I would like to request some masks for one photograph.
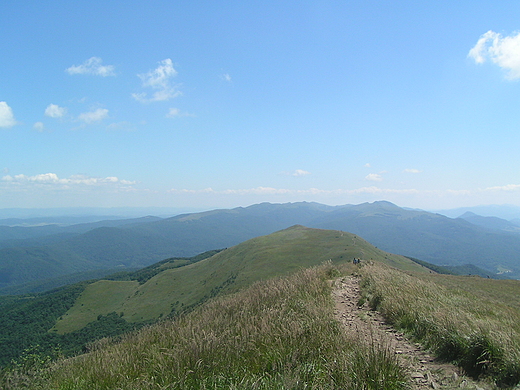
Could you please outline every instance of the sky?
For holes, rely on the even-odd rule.
[[[336,205],[388,200],[401,206],[431,210],[491,204],[520,204],[520,1],[420,1],[318,1],[108,1],[43,1],[23,0],[0,3],[0,175],[0,208],[104,207],[172,207],[202,209],[238,207],[263,202],[311,201]]]

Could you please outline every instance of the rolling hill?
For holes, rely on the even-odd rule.
[[[251,284],[256,281],[291,273],[299,269],[317,265],[328,260],[336,264],[350,262],[355,258],[359,258],[363,261],[380,261],[403,269],[422,270],[426,272],[425,268],[406,258],[384,252],[374,247],[360,237],[346,232],[312,229],[297,225],[281,231],[249,240],[221,252],[204,260],[181,267],[173,267],[169,264],[162,264],[162,271],[144,282],[112,280],[101,280],[88,286],[74,305],[56,324],[53,329],[58,333],[65,333],[81,329],[100,315],[116,312],[123,319],[129,322],[140,322],[154,320],[195,306],[206,300],[223,292],[235,291]]]
[[[38,344],[50,349],[59,344],[70,353],[77,352],[89,341],[128,330],[182,312],[188,311],[215,296],[239,290],[257,281],[290,274],[298,270],[330,261],[335,264],[352,263],[353,258],[360,258],[362,262],[381,262],[403,269],[426,273],[430,270],[402,256],[390,254],[376,248],[358,236],[346,232],[306,228],[302,226],[294,226],[284,230],[249,240],[225,250],[206,253],[193,258],[178,258],[168,259],[136,272],[123,272],[106,279],[76,284],[56,291],[32,296],[4,297],[0,298],[0,338],[5,346],[0,354],[0,361],[4,363],[30,345]]]
[[[249,377],[248,388],[261,379],[267,388],[280,388],[288,381],[277,376],[292,367],[300,374],[298,383],[314,383],[316,388],[323,388],[323,375],[332,375],[334,384],[350,368],[346,388],[369,388],[362,383],[388,383],[390,376],[401,389],[409,388],[405,371],[400,371],[394,354],[374,339],[359,337],[359,329],[352,326],[342,327],[334,317],[332,286],[359,279],[362,295],[345,304],[365,304],[380,310],[388,324],[413,335],[437,356],[460,365],[468,375],[492,381],[501,386],[515,386],[520,379],[518,311],[518,281],[441,275],[408,258],[382,251],[356,235],[342,231],[310,228],[297,225],[268,235],[253,238],[230,248],[193,257],[167,259],[135,272],[121,272],[106,279],[80,283],[52,292],[29,296],[0,298],[0,337],[3,347],[0,351],[0,360],[4,364],[14,357],[14,365],[0,372],[0,383],[19,389],[18,383],[31,388],[135,388],[184,385],[188,389],[218,382],[218,388],[229,388],[230,378],[241,384]],[[63,353],[91,352],[71,359],[61,359],[55,364],[49,362],[57,344]],[[159,320],[164,320],[121,338],[114,337]],[[456,376],[450,383],[467,387],[466,381]],[[353,258],[361,259],[361,266],[353,264]],[[339,369],[336,361],[344,358]]]

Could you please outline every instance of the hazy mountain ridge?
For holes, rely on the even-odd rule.
[[[463,207],[451,209],[443,210],[435,210],[431,212],[442,214],[451,218],[456,218],[462,215],[467,212],[470,212],[481,216],[490,217],[495,217],[503,219],[510,221],[514,219],[520,219],[520,206],[518,206],[503,204],[505,205],[486,205],[467,207]]]
[[[489,216],[481,216],[469,211],[457,218],[463,219],[475,225],[492,230],[515,233],[520,233],[520,226],[516,223],[514,219],[510,221],[501,218]]]
[[[457,266],[471,264],[495,273],[504,273],[513,277],[520,277],[520,235],[481,227],[460,218],[453,219],[442,215],[419,210],[407,210],[388,202],[383,201],[356,205],[330,206],[305,202],[281,204],[264,203],[232,209],[224,209],[192,214],[185,214],[165,219],[150,217],[140,219],[99,222],[67,227],[69,236],[52,234],[32,238],[28,241],[0,241],[0,286],[11,286],[31,281],[101,268],[128,267],[139,268],[172,256],[192,256],[212,249],[232,246],[251,238],[272,233],[296,224],[315,228],[340,230],[356,234],[386,251],[412,257],[439,265]],[[47,245],[37,245],[44,241]]]

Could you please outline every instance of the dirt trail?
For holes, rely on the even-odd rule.
[[[361,307],[357,307],[360,296],[359,279],[353,276],[336,279],[333,292],[336,308],[335,313],[337,317],[346,327],[348,332],[356,333],[356,338],[363,338],[368,342],[374,342],[380,345],[387,346],[391,352],[396,354],[400,363],[410,375],[414,390],[435,389],[459,389],[492,390],[493,386],[475,382],[464,376],[459,368],[455,366],[436,361],[429,353],[421,348],[419,344],[412,343],[401,333],[389,326],[378,312],[372,311],[366,304]]]

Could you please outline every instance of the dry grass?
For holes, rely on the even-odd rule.
[[[457,363],[473,376],[491,376],[500,386],[512,386],[520,382],[520,311],[518,307],[518,298],[520,291],[520,283],[508,283],[503,285],[504,289],[497,295],[489,288],[490,282],[484,279],[446,276],[428,277],[409,274],[380,265],[370,265],[362,269],[363,278],[362,285],[365,299],[369,300],[372,307],[377,308],[395,326],[408,332],[435,352],[440,358]],[[500,288],[500,283],[496,283],[494,288]]]

